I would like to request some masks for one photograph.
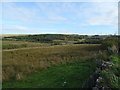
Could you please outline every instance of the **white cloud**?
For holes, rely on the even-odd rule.
[[[3,6],[3,17],[6,21],[7,22],[8,20],[15,21],[16,23],[15,25],[11,25],[11,24],[7,26],[7,23],[5,23],[6,25],[6,27],[4,27],[4,30],[8,31],[9,30],[14,31],[14,30],[29,32],[27,31],[36,32],[34,31],[43,32],[47,31],[50,32],[57,32],[61,31],[66,32],[67,30],[63,28],[64,29],[55,29],[56,26],[54,25],[59,24],[63,25],[63,27],[66,25],[70,25],[70,27],[75,26],[77,27],[83,25],[91,26],[92,25],[104,25],[115,26],[116,28],[118,16],[118,8],[117,3],[102,3],[98,2],[84,3],[58,3],[48,3],[50,2],[44,3],[43,2],[39,3],[38,2],[31,8],[26,7],[28,6],[22,5],[20,7],[19,3],[18,5],[15,3],[5,3]],[[49,28],[50,24],[51,25],[53,29]],[[28,26],[32,26],[34,28],[26,27]],[[44,24],[45,28],[41,28]],[[94,1],[96,0],[91,0]],[[17,23],[18,21],[19,23]],[[18,24],[20,23],[20,25]],[[37,25],[37,29],[36,27]]]
[[[34,23],[38,24],[40,23],[44,24],[42,23],[47,23],[45,24],[49,23],[53,24],[53,23],[57,24],[55,23],[61,23],[59,22],[67,20],[67,18],[63,16],[59,15],[58,11],[59,13],[59,10],[61,14],[63,12],[60,10],[61,6],[60,8],[58,7],[53,8],[53,7],[51,8],[52,5],[49,3],[48,4],[46,3],[42,4],[44,3],[37,3],[35,7],[34,5],[34,8],[30,8],[23,6],[25,7],[21,6],[20,6],[14,3],[4,3],[3,6],[3,18],[7,20],[8,19],[9,21],[9,19],[13,20],[17,20],[18,22],[29,23],[33,24]]]
[[[6,33],[7,31],[7,33],[12,32],[16,33],[14,32],[23,33],[29,33],[33,32],[33,33],[37,32],[41,33],[50,32],[66,32],[69,30],[65,29],[54,29],[48,28],[44,28],[36,27],[38,28],[32,27],[21,26],[19,25],[0,25],[1,26],[2,26],[2,33]]]
[[[63,2],[62,4],[58,3],[36,3],[36,4],[38,8],[38,13],[41,14],[42,12],[43,16],[42,18],[44,18],[44,15],[48,20],[49,21],[53,22],[54,20],[56,22],[57,20],[58,22],[62,20],[62,21],[67,20],[67,18],[63,16],[59,15],[64,12],[62,12],[63,8],[62,10],[63,7],[62,6]],[[44,19],[44,20],[45,20],[46,19]]]
[[[20,31],[29,31],[31,29],[29,28],[24,26],[16,25],[2,25],[2,30],[5,31],[3,30],[8,30],[15,31],[13,30]]]
[[[80,25],[114,25],[114,27],[117,23],[118,16],[118,12],[117,7],[118,9],[117,3],[105,3],[95,2],[97,3],[81,4],[77,6],[73,3],[36,3],[36,7],[31,9],[23,7],[18,6],[13,3],[10,3],[4,4],[3,14],[3,18],[17,20],[26,23],[34,23],[38,24],[40,23],[44,24],[46,23],[51,24],[49,23],[54,24],[65,23],[69,22],[78,24],[78,22],[75,22],[79,20],[80,21]],[[74,20],[73,21],[73,22],[70,21]],[[93,1],[95,0],[91,0]],[[90,6],[87,6],[88,5]]]
[[[53,17],[53,16],[48,19],[53,20],[55,21],[56,20],[68,20],[64,17],[58,16]]]
[[[36,12],[35,9],[31,9],[23,7],[17,6],[16,4],[12,3],[3,3],[3,18],[8,19],[16,20],[24,22],[28,22],[26,23],[31,22],[32,22],[31,19],[32,18],[36,16]]]
[[[118,22],[118,8],[117,3],[93,3],[92,6],[92,8],[87,9],[83,11],[84,14],[88,14],[86,16],[86,20],[82,23],[80,24],[83,25],[107,25],[116,26]]]

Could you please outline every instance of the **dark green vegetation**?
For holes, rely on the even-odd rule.
[[[101,72],[101,73],[105,80],[105,82],[109,87],[114,88],[119,88],[120,90],[120,73],[119,75],[120,71],[120,57],[116,55],[114,55],[111,57],[111,61],[112,61],[114,65],[112,66],[108,72],[104,71]]]
[[[112,46],[116,46],[116,48],[119,48],[120,42],[119,38],[114,38],[116,37],[112,38],[111,36],[111,38],[103,40],[101,43],[103,45],[101,47],[104,49],[108,49],[114,47]]]
[[[16,40],[20,41],[18,40],[23,41],[28,41],[35,42],[39,42],[46,43],[44,42],[50,43],[54,41],[52,40],[62,40],[67,41],[65,40],[71,41],[75,41],[79,39],[85,38],[87,36],[73,35],[69,35],[55,34],[42,34],[38,35],[30,35],[22,36],[18,36],[4,37],[3,41],[4,40]]]
[[[112,44],[110,43],[114,43],[118,40],[116,38],[120,37],[119,36],[113,35],[108,35],[110,36],[105,35],[101,36],[97,35],[92,36],[82,35],[71,35],[55,34],[41,34],[37,35],[25,35],[21,36],[23,35],[9,36],[9,35],[2,38],[3,42],[3,46],[2,44],[3,49],[14,49],[19,48],[34,47],[49,46],[58,45],[73,44],[100,44],[106,42],[107,39],[109,43],[107,44],[103,44],[104,49],[108,46]],[[112,42],[109,42],[109,39],[112,39]],[[31,42],[33,43],[30,43]]]
[[[112,35],[106,36],[108,35],[104,36],[106,35],[101,36],[97,35],[92,36],[82,35],[71,35],[55,34],[41,34],[37,35],[20,35],[16,36],[18,35],[11,36],[13,35],[4,36],[2,37],[3,43],[2,47],[4,48],[2,49],[14,49],[19,48],[34,47],[48,46],[59,45],[74,44],[98,44],[105,43],[103,42],[107,40],[105,39],[109,39],[113,38],[111,39],[115,38],[115,40],[118,36],[113,35],[112,37]],[[105,47],[103,46],[105,48],[106,48],[107,44]]]
[[[106,51],[103,51],[101,56],[102,56],[103,59],[107,61],[111,61],[113,64],[109,69],[106,73],[106,71],[102,71],[101,74],[102,76],[105,80],[105,84],[111,88],[119,88],[120,90],[120,55],[119,57],[120,53],[119,50],[120,46],[119,48],[120,43],[120,39],[118,38],[109,38],[111,39],[107,39],[106,41],[103,41],[101,47]]]
[[[41,34],[37,35],[31,35],[17,36],[10,36],[6,37],[8,36],[2,38],[2,40],[13,41],[21,41],[34,42],[45,43],[60,44],[72,44],[76,43],[80,44],[78,43],[83,44],[100,44],[102,40],[111,38],[112,37],[116,37],[114,38],[118,37],[114,35],[113,36],[109,35],[110,36],[105,35],[107,36],[103,35],[103,36],[96,35],[92,36],[82,35],[71,35],[57,34]]]

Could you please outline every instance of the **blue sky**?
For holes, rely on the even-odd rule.
[[[71,2],[6,2],[2,3],[2,16],[0,16],[0,21],[3,21],[0,24],[3,28],[2,29],[2,34],[44,34],[48,33],[55,34],[86,34],[90,35],[97,34],[114,34],[118,32],[118,26],[117,28],[118,18],[118,3],[116,2]]]

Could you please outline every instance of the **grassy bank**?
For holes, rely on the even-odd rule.
[[[101,73],[104,79],[105,79],[105,82],[109,87],[114,88],[119,88],[120,90],[120,73],[119,75],[120,69],[120,56],[116,55],[112,55],[111,58],[112,63],[113,61],[113,65],[108,72],[104,71]]]

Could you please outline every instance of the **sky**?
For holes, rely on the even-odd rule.
[[[92,35],[101,34],[99,35],[117,34],[118,32],[118,3],[116,2],[3,2],[1,3],[2,5],[2,13],[0,16],[0,27],[2,27],[2,29],[1,33],[4,34],[69,34]]]

